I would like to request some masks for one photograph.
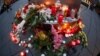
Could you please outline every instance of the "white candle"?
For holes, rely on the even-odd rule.
[[[41,56],[45,56],[45,54],[41,54]]]
[[[66,52],[65,54],[64,52],[63,56],[67,56]]]

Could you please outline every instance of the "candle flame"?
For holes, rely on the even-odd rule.
[[[63,4],[62,11],[64,11],[68,10],[68,6],[64,5]]]
[[[46,1],[45,3],[46,5],[50,5],[52,3],[50,1]]]
[[[45,6],[44,4],[40,4],[40,5],[43,9]]]

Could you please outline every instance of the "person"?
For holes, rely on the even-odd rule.
[[[100,53],[98,53],[97,56],[100,56]]]
[[[8,12],[8,9],[12,10],[11,5],[12,0],[5,0],[4,3],[6,7],[6,8]]]
[[[5,11],[7,10],[8,13],[8,9],[12,10],[11,5],[11,1],[13,0],[3,0],[3,4],[1,8],[0,13],[1,14]]]
[[[8,12],[8,9],[12,10],[11,5],[11,0],[4,0],[4,2],[2,8],[3,11],[7,10]]]

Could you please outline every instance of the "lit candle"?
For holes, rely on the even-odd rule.
[[[61,8],[64,15],[65,17],[66,15],[68,10],[68,6],[64,5],[63,6],[62,8]]]
[[[57,8],[54,6],[51,7],[51,11],[52,13],[50,14],[55,15],[56,15],[57,11]]]
[[[26,56],[26,52],[22,51],[24,52],[20,52],[20,56]]]
[[[41,56],[45,56],[45,54],[41,54]]]
[[[63,15],[59,14],[58,17],[58,23],[62,23],[63,21],[63,17],[64,19]]]
[[[74,18],[75,18],[75,10],[73,8],[71,11],[71,17]]]
[[[66,52],[65,54],[64,52],[63,56],[67,56]]]
[[[50,1],[46,1],[45,3],[46,5],[50,5],[52,3]]]
[[[68,6],[64,5],[63,5],[62,10],[64,13],[67,9],[68,11]]]
[[[44,4],[40,4],[41,7],[44,8],[45,8],[45,5]]]

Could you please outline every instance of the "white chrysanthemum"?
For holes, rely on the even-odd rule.
[[[58,1],[55,3],[56,8],[57,7],[61,6],[61,4],[60,0],[56,0]]]
[[[46,12],[44,11],[46,10],[42,9],[39,11],[41,15],[42,14]]]
[[[29,8],[33,8],[34,10],[36,6],[32,3],[32,4],[27,7]]]
[[[51,9],[49,8],[48,7],[45,11],[45,15],[49,18],[51,18]]]
[[[21,16],[24,20],[26,18],[26,14],[25,13],[21,13]]]
[[[49,8],[45,8],[43,9],[42,9],[38,12],[40,12],[40,16],[41,14],[44,18],[46,22],[47,20],[47,18],[51,18],[51,9]]]

